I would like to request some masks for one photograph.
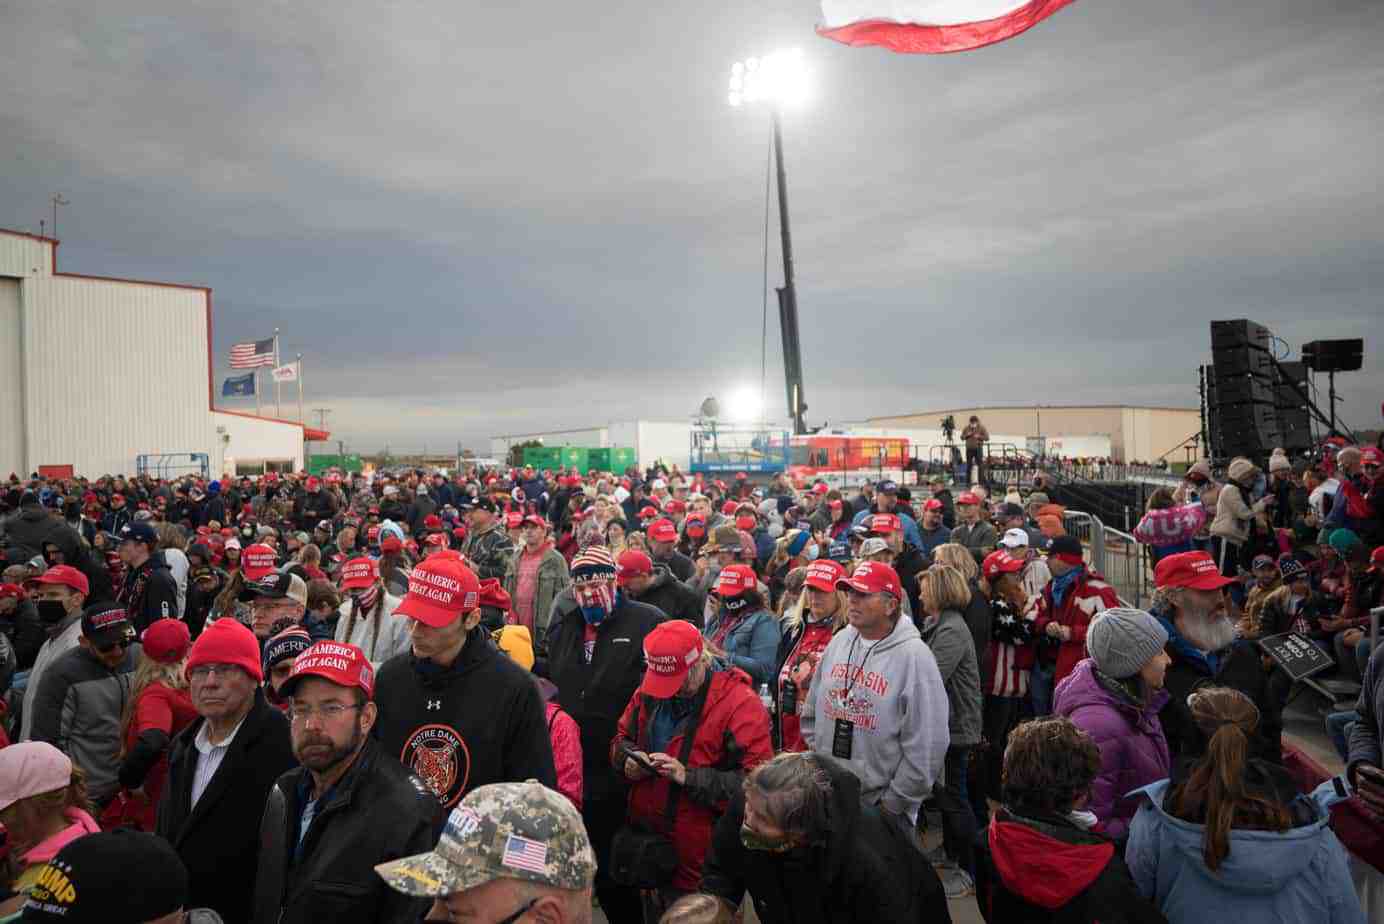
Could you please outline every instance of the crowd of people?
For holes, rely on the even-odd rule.
[[[1377,450],[1347,447],[1308,466],[1234,459],[1223,476],[1198,463],[1177,490],[1155,496],[1137,534],[1157,556],[1151,609],[1125,607],[1044,491],[995,491],[933,475],[914,489],[885,479],[855,488],[682,474],[674,466],[614,473],[513,469],[207,478],[12,478],[0,493],[0,678],[5,722],[0,747],[0,822],[6,833],[2,920],[380,921],[589,922],[596,903],[609,922],[731,922],[747,898],[760,921],[949,921],[948,900],[973,896],[987,921],[1203,921],[1222,909],[1262,920],[1364,922],[1346,848],[1383,870],[1377,828],[1384,819],[1384,654],[1369,650],[1368,614],[1384,593],[1384,487]],[[1363,684],[1356,709],[1330,718],[1348,772],[1320,787],[1307,786],[1286,767],[1282,714],[1295,682],[1256,642],[1289,631],[1308,637]],[[150,879],[144,904],[105,897]],[[1373,842],[1340,819],[1367,818]]]

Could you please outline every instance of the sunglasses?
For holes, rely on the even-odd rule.
[[[97,651],[102,654],[107,654],[111,653],[117,649],[123,650],[127,650],[132,642],[132,640],[126,639],[121,639],[106,645],[101,645],[95,646]]]

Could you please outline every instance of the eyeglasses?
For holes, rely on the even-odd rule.
[[[498,922],[496,924],[514,924],[534,907],[539,899],[532,898],[514,913]]]
[[[102,654],[109,654],[118,648],[123,651],[128,649],[132,640],[123,638],[103,646],[95,646],[97,651]]]
[[[289,710],[290,721],[297,724],[302,724],[314,716],[320,716],[324,722],[331,722],[339,718],[349,710],[360,708],[360,704],[352,704],[328,703],[319,707],[292,705]]]
[[[214,673],[224,678],[236,671],[242,670],[239,666],[227,664],[204,664],[191,668],[188,672],[190,678],[199,681],[205,681]]]

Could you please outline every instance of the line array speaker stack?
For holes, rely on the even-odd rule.
[[[1214,386],[1208,389],[1208,403],[1212,411],[1212,448],[1217,458],[1242,455],[1257,459],[1265,458],[1275,447],[1283,444],[1279,415],[1279,383],[1271,351],[1271,337],[1267,328],[1252,320],[1211,321]]]
[[[1309,451],[1313,444],[1311,431],[1309,371],[1305,362],[1280,362],[1276,370],[1278,374],[1276,398],[1279,432],[1282,441],[1280,445],[1290,454]]]

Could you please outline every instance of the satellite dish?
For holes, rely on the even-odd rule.
[[[713,396],[705,399],[701,404],[700,413],[703,417],[714,419],[718,418],[720,412],[719,405],[716,398]]]

